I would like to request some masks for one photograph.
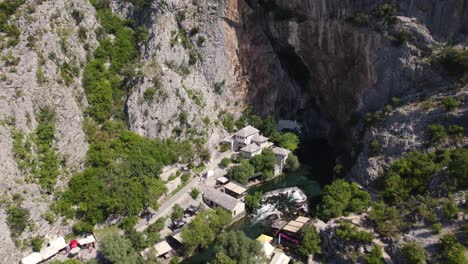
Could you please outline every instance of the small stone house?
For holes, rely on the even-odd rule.
[[[246,126],[234,134],[233,138],[234,140],[233,149],[236,151],[252,144],[252,138],[255,136],[259,136],[259,130],[251,126]]]
[[[290,151],[286,149],[278,147],[274,147],[272,150],[273,152],[276,156],[277,162],[276,160],[275,171],[275,175],[277,175],[281,173],[284,168],[284,166],[289,155]]]
[[[234,219],[242,217],[245,215],[245,203],[242,202],[229,195],[218,190],[213,188],[207,188],[203,194],[203,199],[205,203],[212,207],[220,207],[226,210],[231,212]]]
[[[260,154],[261,154],[262,150],[262,148],[258,145],[254,143],[251,144],[240,149],[241,153],[241,154],[243,157],[248,159]]]

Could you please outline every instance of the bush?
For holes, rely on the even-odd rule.
[[[132,217],[126,217],[124,218],[119,226],[121,229],[125,230],[132,229],[138,222],[139,218],[135,216],[130,216]]]
[[[447,138],[447,134],[445,129],[444,126],[443,126],[439,124],[432,124],[427,128],[428,139],[430,143],[439,143],[443,141],[443,140]]]
[[[450,199],[445,202],[444,203],[442,209],[443,214],[446,219],[453,219],[457,217],[458,215],[459,210],[455,202]]]
[[[222,89],[223,88],[225,84],[225,80],[219,82],[215,82],[213,86],[214,88],[215,93],[220,95],[223,92]]]
[[[448,163],[447,170],[448,176],[455,181],[454,188],[462,189],[468,187],[468,150],[464,148],[460,148],[452,152],[450,162]]]
[[[222,143],[220,146],[220,152],[225,152],[229,150],[230,150],[230,144],[228,143]]]
[[[447,112],[449,112],[453,110],[461,105],[460,101],[459,101],[454,98],[450,97],[446,97],[441,100],[443,101],[441,101],[445,108]]]
[[[439,255],[440,257],[440,263],[451,264],[463,264],[468,262],[468,260],[465,256],[464,253],[464,249],[463,245],[458,242],[456,238],[453,234],[446,234],[441,238],[442,250]]]
[[[188,182],[188,181],[190,178],[190,173],[189,173],[186,172],[182,174],[181,179],[182,183],[184,183]]]
[[[357,242],[364,243],[368,244],[372,242],[374,237],[373,234],[365,231],[360,231],[356,228],[358,227],[353,226],[348,222],[346,222],[342,221],[341,223],[340,221],[340,225],[336,230],[336,235],[337,235],[346,240],[350,240],[354,242]]]
[[[32,248],[34,252],[39,252],[41,249],[44,242],[43,238],[41,236],[37,236],[33,238],[32,237],[31,244]]]
[[[374,245],[371,250],[371,252],[367,255],[364,257],[366,264],[382,264],[386,263],[383,258],[383,255],[381,246],[377,245]]]
[[[183,218],[184,214],[184,210],[179,204],[175,204],[172,209],[171,218],[172,221]]]
[[[196,188],[192,188],[190,195],[194,200],[197,199],[200,193],[201,192],[197,189]]]
[[[461,141],[463,139],[464,135],[464,128],[460,126],[456,125],[450,125],[448,128],[448,132],[449,134],[454,136],[456,140],[457,141]]]
[[[298,170],[300,166],[300,164],[299,160],[297,156],[291,153],[288,156],[288,158],[285,165],[286,169],[290,172],[294,172]]]
[[[400,31],[397,37],[397,40],[399,45],[406,44],[408,42],[409,42],[413,35],[411,31],[405,30],[401,30],[403,31]]]
[[[380,152],[381,148],[381,146],[378,140],[376,139],[372,139],[374,140],[371,140],[369,144],[369,148],[372,154],[372,155],[376,155]]]
[[[26,229],[29,223],[30,219],[30,213],[28,209],[20,207],[21,206],[12,205],[7,208],[8,217],[7,215],[7,224],[10,230],[10,236],[15,239],[21,235]]]
[[[366,113],[364,119],[367,126],[372,126],[377,125],[381,123],[385,120],[385,116],[384,112],[380,111],[377,111],[373,113]]]
[[[220,163],[220,166],[225,168],[229,166],[231,162],[232,161],[228,158],[223,158]]]
[[[391,100],[391,104],[393,107],[397,107],[398,106],[400,102],[400,98],[396,97],[392,97]]]
[[[301,244],[298,249],[298,252],[302,255],[307,257],[313,254],[319,254],[322,252],[321,247],[321,241],[320,237],[314,227],[315,226],[309,225],[305,225],[301,230],[302,239],[301,240]]]
[[[229,132],[234,132],[235,128],[235,122],[234,117],[232,114],[225,112],[224,113],[220,113],[222,121],[222,123],[225,129]]]
[[[349,183],[343,180],[335,180],[332,184],[325,186],[321,203],[318,207],[318,216],[322,219],[327,220],[351,213],[359,213],[363,211],[368,207],[370,200],[370,196],[368,192],[361,190],[356,183]]]
[[[403,246],[401,250],[403,258],[404,259],[406,263],[413,264],[422,264],[426,263],[426,254],[424,249],[419,245],[415,243],[408,243]]]
[[[179,116],[179,121],[181,124],[182,125],[186,125],[188,121],[187,112],[184,111],[180,113]]]
[[[383,181],[380,187],[381,191],[380,195],[384,201],[390,204],[397,204],[407,199],[410,194],[420,194],[424,193],[431,179],[440,168],[440,165],[434,162],[434,159],[431,155],[416,151],[407,154],[407,156],[399,159],[392,162],[389,169],[384,176]]]
[[[197,45],[199,46],[203,45],[203,44],[205,41],[205,37],[201,35],[200,34],[197,38]]]
[[[374,202],[372,205],[372,209],[369,213],[369,217],[375,227],[375,229],[378,233],[388,237],[395,237],[398,235],[399,229],[401,223],[400,214],[395,207],[391,207],[387,205],[383,202]]]
[[[436,234],[440,234],[440,233],[442,229],[442,224],[440,223],[435,223],[433,224],[432,224],[431,228]]]
[[[468,49],[462,49],[464,50],[453,48],[446,48],[439,54],[438,60],[449,74],[456,77],[462,77],[467,75],[468,69]]]
[[[143,97],[146,102],[152,102],[154,100],[155,90],[154,88],[148,88],[148,90],[147,88],[143,94]]]
[[[383,5],[379,5],[374,12],[375,16],[382,19],[387,23],[390,24],[394,24],[397,20],[395,16],[398,10],[397,9],[394,5],[388,4],[381,4]]]
[[[352,19],[353,22],[358,26],[363,27],[368,25],[369,20],[369,16],[367,14],[360,12],[356,12],[358,13],[355,13]]]

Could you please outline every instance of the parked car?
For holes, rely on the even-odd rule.
[[[172,229],[177,229],[181,228],[187,224],[187,222],[181,219],[177,219],[173,221],[172,225]]]
[[[192,205],[189,206],[189,207],[185,209],[185,213],[190,215],[191,216],[195,215],[197,212],[199,208],[199,207]]]

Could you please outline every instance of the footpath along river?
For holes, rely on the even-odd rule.
[[[298,187],[307,195],[309,206],[309,212],[313,211],[320,199],[321,187],[331,182],[333,174],[333,168],[335,164],[335,154],[329,145],[324,140],[306,140],[301,142],[299,149],[295,151],[302,165],[301,171],[294,173],[288,173],[275,179],[263,184],[255,186],[249,189],[249,193],[253,193],[260,190],[264,193],[278,189],[290,187]],[[232,230],[241,230],[249,237],[253,239],[257,238],[260,234],[264,233],[269,234],[271,229],[269,223],[262,221],[252,223],[251,217],[246,217],[241,220],[233,224],[230,228]],[[211,247],[207,249],[200,251],[182,263],[186,264],[207,263],[212,257],[213,252]]]

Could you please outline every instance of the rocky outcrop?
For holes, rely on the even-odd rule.
[[[384,121],[380,124],[367,130],[362,139],[362,144],[363,148],[358,157],[348,176],[352,180],[357,182],[366,187],[370,187],[374,181],[384,169],[386,169],[392,161],[405,155],[405,153],[415,150],[424,151],[428,149],[427,140],[427,129],[429,125],[436,124],[441,124],[447,127],[450,125],[458,125],[464,127],[466,132],[468,129],[467,103],[468,87],[462,86],[453,91],[449,91],[432,94],[422,92],[402,100],[402,106],[388,113]],[[448,96],[456,98],[462,102],[462,106],[452,111],[447,113],[440,100]],[[374,155],[370,149],[369,145],[372,140],[377,140],[380,145],[380,152]],[[465,137],[463,142],[456,143],[459,145],[465,145],[468,143]],[[452,140],[446,142],[447,147],[453,144]]]
[[[223,127],[217,122],[220,111],[226,111],[238,115],[243,111],[246,85],[240,81],[239,54],[237,36],[231,25],[240,19],[236,7],[230,2],[205,0],[192,3],[184,1],[169,1],[153,3],[148,25],[150,38],[141,49],[142,77],[135,80],[136,83],[127,101],[127,109],[130,128],[141,135],[160,138],[201,136],[207,139],[209,144],[215,144],[223,138]],[[144,100],[145,94],[149,90],[155,91],[154,99]],[[184,112],[187,116],[187,123],[181,122],[180,116]],[[174,129],[181,130],[175,134]],[[217,91],[214,86],[220,86]]]
[[[420,59],[425,56],[424,50],[430,45],[437,45],[436,40],[444,40],[463,37],[466,24],[465,1],[455,0],[441,3],[440,1],[398,1],[403,22],[399,23],[394,27],[380,28],[382,34],[371,27],[359,28],[348,21],[357,12],[371,13],[379,5],[389,1],[321,1],[315,0],[293,1],[250,1],[236,0],[242,20],[236,28],[240,41],[241,67],[249,84],[248,99],[254,106],[257,112],[263,114],[272,114],[283,119],[295,119],[304,122],[307,135],[329,138],[336,145],[350,149],[351,121],[356,115],[381,107],[389,101],[391,97],[410,93],[414,90],[439,86],[443,84],[442,78],[438,78],[429,64]],[[390,41],[390,33],[398,32],[402,28],[415,32],[415,36],[426,36],[430,32],[431,37],[416,41],[418,45],[412,44],[399,46]],[[444,31],[439,24],[450,16],[455,18],[449,22],[454,26]],[[429,79],[431,84],[423,81]]]
[[[16,238],[21,244],[23,238],[28,238],[25,242],[27,247],[32,236],[52,236],[68,229],[59,222],[50,226],[43,218],[43,214],[48,211],[49,205],[53,196],[42,193],[37,184],[25,182],[25,175],[19,170],[12,151],[12,131],[22,131],[27,135],[33,132],[37,125],[36,114],[43,108],[49,106],[55,109],[56,115],[55,123],[56,131],[53,146],[63,163],[58,188],[68,179],[70,171],[81,169],[88,146],[84,133],[81,127],[84,109],[87,104],[81,84],[81,71],[87,60],[87,55],[97,44],[95,33],[99,24],[96,19],[94,9],[88,1],[81,0],[73,1],[57,0],[59,1],[28,1],[20,7],[10,21],[17,24],[21,32],[19,44],[2,50],[0,93],[0,135],[0,188],[3,194],[2,200],[9,201],[13,194],[20,194],[24,199],[22,206],[31,212],[31,222],[36,228],[31,228],[21,237]],[[0,212],[0,238],[2,245],[0,252],[0,263],[15,263],[21,255],[10,237],[10,233],[6,223],[5,207]],[[86,36],[80,40],[78,32],[82,28]],[[71,74],[65,65],[79,69]],[[5,62],[7,59],[17,61],[13,64]],[[64,75],[71,78],[65,80]]]

